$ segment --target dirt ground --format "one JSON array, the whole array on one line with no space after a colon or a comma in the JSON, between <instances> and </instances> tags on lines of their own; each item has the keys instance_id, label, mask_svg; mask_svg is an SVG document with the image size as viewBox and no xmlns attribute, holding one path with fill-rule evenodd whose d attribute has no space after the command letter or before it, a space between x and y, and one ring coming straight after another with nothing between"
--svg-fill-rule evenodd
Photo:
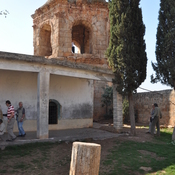
<instances>
[{"instance_id":1,"label":"dirt ground","mask_svg":"<svg viewBox=\"0 0 175 175\"><path fill-rule=\"evenodd\" d=\"M147 141L154 142L154 141L153 137L149 134L145 134L147 133L145 132L149 130L137 127L136 128L137 135L135 136L131 136L129 135L130 131L130 127L129 129L128 125L124 125L123 131L123 135L118 137L119 138L114 138L102 140L89 140L91 139L84 140L87 142L96 143L101 145L101 162L102 162L109 153L109 150L114 146L116 141L118 140L119 141L130 140L138 142L143 142ZM59 158L65 159L66 157L69 159L71 159L71 155L72 143L63 143L65 144L61 145L60 144L61 148L59 148ZM57 169L57 174L62 175L69 175L70 163L69 161L67 165L66 163L63 167L61 164L59 169ZM100 165L100 172L103 172L106 168L102 163ZM111 130L112 126L109 126L108 129L106 127L105 130Z\"/></svg>"},{"instance_id":2,"label":"dirt ground","mask_svg":"<svg viewBox=\"0 0 175 175\"><path fill-rule=\"evenodd\" d=\"M43 156L41 152L37 153L32 153L34 154L24 158L24 159L20 157L19 158L11 159L7 162L7 165L12 165L14 161L15 162L22 161L27 164L31 164L29 166L33 168L25 168L27 169L22 172L17 171L12 173L15 174L23 174L27 175L38 174L46 175L48 174L53 175L51 174L67 175L69 174L71 155L72 147L72 143L70 142L65 142L54 146L50 149L47 152L47 157L49 154L48 160L46 161L41 162L37 162L38 158ZM102 162L109 153L108 151L113 147L115 143L114 142L118 140L122 141L127 140L132 140L137 142L154 141L150 134L146 134L147 129L142 128L137 126L136 131L137 135L135 136L130 136L130 129L128 125L124 125L123 130L123 134L117 138L113 138L104 140L95 140L90 139L84 140L87 142L96 143L101 145L101 162ZM101 129L103 129L113 132L112 128L113 128L109 122L109 126ZM101 171L102 173L105 168L102 163L100 165L100 173Z\"/></svg>"}]
</instances>

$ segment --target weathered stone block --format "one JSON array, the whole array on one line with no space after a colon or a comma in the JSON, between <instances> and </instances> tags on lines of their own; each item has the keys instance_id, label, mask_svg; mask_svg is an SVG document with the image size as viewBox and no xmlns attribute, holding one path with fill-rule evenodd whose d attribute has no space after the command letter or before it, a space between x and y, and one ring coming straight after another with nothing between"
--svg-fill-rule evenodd
<instances>
[{"instance_id":1,"label":"weathered stone block","mask_svg":"<svg viewBox=\"0 0 175 175\"><path fill-rule=\"evenodd\" d=\"M72 151L71 162L69 175L97 175L99 174L100 158L101 150L101 146L98 144L90 143L78 142L74 142L73 144Z\"/></svg>"}]
</instances>

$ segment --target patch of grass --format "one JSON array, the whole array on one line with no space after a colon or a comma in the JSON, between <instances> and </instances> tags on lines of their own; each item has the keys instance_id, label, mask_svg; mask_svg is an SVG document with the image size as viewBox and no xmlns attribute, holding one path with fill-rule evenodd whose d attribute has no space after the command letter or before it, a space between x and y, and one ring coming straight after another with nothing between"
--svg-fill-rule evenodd
<instances>
[{"instance_id":1,"label":"patch of grass","mask_svg":"<svg viewBox=\"0 0 175 175\"><path fill-rule=\"evenodd\" d=\"M103 163L108 171L107 175L125 174L125 175L129 174L133 174L133 172L136 172L141 174L145 174L145 172L139 168L142 167L151 167L150 173L156 172L161 174L162 172L168 174L175 174L175 154L174 150L175 146L171 144L166 143L170 143L172 134L172 129L164 129L162 130L161 131L161 137L159 138L155 138L157 142L158 143L152 143L148 142L140 143L132 141L117 142L115 147L111 150L109 155L108 155L106 160ZM100 175L105 175L105 172L102 174Z\"/></svg>"},{"instance_id":2,"label":"patch of grass","mask_svg":"<svg viewBox=\"0 0 175 175\"><path fill-rule=\"evenodd\" d=\"M44 168L44 164L45 162L40 159L39 159L35 162L34 166L35 164L35 168L40 169L40 170Z\"/></svg>"},{"instance_id":3,"label":"patch of grass","mask_svg":"<svg viewBox=\"0 0 175 175\"><path fill-rule=\"evenodd\" d=\"M45 152L49 149L55 144L59 144L58 143L54 143L48 142L40 143L36 142L38 143L31 143L22 145L10 146L6 147L6 149L1 152L0 153L0 161L1 161L7 158L9 159L11 157L15 156L19 157L23 157L28 155L32 155L30 154L35 151L35 152L39 149L40 151Z\"/></svg>"},{"instance_id":4,"label":"patch of grass","mask_svg":"<svg viewBox=\"0 0 175 175\"><path fill-rule=\"evenodd\" d=\"M122 141L115 142L115 146L109 150L109 154L103 162L105 169L99 175L134 174L163 174L175 174L175 153L174 151L175 145L171 144L171 140L173 129L161 129L161 138L155 138L155 143L146 142ZM42 174L46 172L46 173L53 174L60 169L67 167L69 168L71 157L67 154L63 157L59 158L57 151L57 145L63 143L54 143L47 142L43 143L34 143L17 146L8 147L4 150L0 152L0 174ZM150 171L146 172L139 167L151 167ZM9 165L11 165L9 170L8 167ZM54 157L50 157L54 155Z\"/></svg>"},{"instance_id":5,"label":"patch of grass","mask_svg":"<svg viewBox=\"0 0 175 175\"><path fill-rule=\"evenodd\" d=\"M7 171L8 170L0 169L0 174L5 174Z\"/></svg>"},{"instance_id":6,"label":"patch of grass","mask_svg":"<svg viewBox=\"0 0 175 175\"><path fill-rule=\"evenodd\" d=\"M172 139L172 136L173 128L165 128L161 129L160 135L162 136L157 138L156 139L158 140L166 143L170 143Z\"/></svg>"},{"instance_id":7,"label":"patch of grass","mask_svg":"<svg viewBox=\"0 0 175 175\"><path fill-rule=\"evenodd\" d=\"M28 168L28 165L23 163L16 163L17 164L13 165L13 168L16 169L23 169L23 170Z\"/></svg>"},{"instance_id":8,"label":"patch of grass","mask_svg":"<svg viewBox=\"0 0 175 175\"><path fill-rule=\"evenodd\" d=\"M143 129L149 129L149 126L136 126L136 128Z\"/></svg>"},{"instance_id":9,"label":"patch of grass","mask_svg":"<svg viewBox=\"0 0 175 175\"><path fill-rule=\"evenodd\" d=\"M28 169L30 169L32 170L34 166L38 168L39 170L43 169L43 166L45 162L49 160L49 156L50 156L47 152L54 146L61 143L58 142L54 143L49 142L45 142L43 143L32 143L23 145L7 146L5 150L1 151L0 152L0 163L1 161L0 168L0 174L7 173L12 173L12 174L19 171L22 172L23 172ZM3 167L6 167L6 160L10 160L8 159L18 159L17 162L13 162L13 166L10 168L13 168L13 170L7 170ZM30 157L33 155L37 155L40 154L39 156L35 158L31 161L26 164L23 163L23 159L27 158L25 157Z\"/></svg>"}]
</instances>

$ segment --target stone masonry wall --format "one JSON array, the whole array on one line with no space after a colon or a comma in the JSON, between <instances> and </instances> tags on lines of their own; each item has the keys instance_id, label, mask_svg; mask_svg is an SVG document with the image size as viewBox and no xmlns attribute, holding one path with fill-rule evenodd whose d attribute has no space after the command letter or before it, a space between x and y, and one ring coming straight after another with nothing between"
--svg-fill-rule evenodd
<instances>
[{"instance_id":1,"label":"stone masonry wall","mask_svg":"<svg viewBox=\"0 0 175 175\"><path fill-rule=\"evenodd\" d=\"M99 63L98 59L105 59L105 52L108 46L109 40L109 16L108 3L102 0L96 1L92 1L78 0L74 1L60 0L51 0L34 12L36 13L32 15L33 21L33 26L34 34L33 39L34 51L34 55L43 56L42 49L42 42L44 39L41 40L41 30L47 30L49 24L50 28L50 42L52 53L49 55L44 55L50 58L67 59L75 61L75 56L72 52L72 42L82 47L82 42L84 42L83 50L84 50L83 54L79 54L79 58L78 61L84 62L84 54L88 55L91 65L94 61ZM84 35L84 41L78 39ZM80 29L79 36L77 33ZM104 60L102 62L106 63Z\"/></svg>"},{"instance_id":2,"label":"stone masonry wall","mask_svg":"<svg viewBox=\"0 0 175 175\"><path fill-rule=\"evenodd\" d=\"M32 16L33 20L33 37L34 55L40 56L44 56L49 59L54 58L61 60L68 61L73 63L80 63L94 65L97 67L108 67L107 60L105 56L105 53L109 43L109 14L108 3L104 0L48 0L42 7L38 8ZM98 120L104 117L105 113L105 107L102 108L101 97L103 93L102 87L106 86L107 82L94 81L94 120ZM72 53L72 42L80 49L81 54ZM45 35L46 32L49 35Z\"/></svg>"},{"instance_id":3,"label":"stone masonry wall","mask_svg":"<svg viewBox=\"0 0 175 175\"><path fill-rule=\"evenodd\" d=\"M138 111L138 122L140 123L147 124L149 120L150 114L152 108L152 104L155 103L157 103L160 108L162 112L163 117L162 118L160 121L160 125L162 125L169 126L167 125L175 126L175 91L173 90L163 90L165 91L161 91L147 92L134 94L134 106Z\"/></svg>"}]
</instances>

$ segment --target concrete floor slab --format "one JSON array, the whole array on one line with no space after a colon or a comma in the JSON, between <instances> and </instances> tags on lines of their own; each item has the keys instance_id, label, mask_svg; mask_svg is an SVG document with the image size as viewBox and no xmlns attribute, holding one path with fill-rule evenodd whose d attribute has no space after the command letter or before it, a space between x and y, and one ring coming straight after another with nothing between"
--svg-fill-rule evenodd
<instances>
[{"instance_id":1,"label":"concrete floor slab","mask_svg":"<svg viewBox=\"0 0 175 175\"><path fill-rule=\"evenodd\" d=\"M99 130L100 126L104 126L100 124L96 124L95 123L94 128L82 128L76 129L58 130L53 130L49 131L49 138L47 139L37 139L37 133L35 132L27 132L25 137L17 137L14 141L8 142L5 141L7 138L7 133L5 133L4 137L4 141L0 141L0 145L1 149L4 147L11 145L19 145L27 143L42 142L54 142L59 141L57 142L66 141L70 142L77 141L82 141L87 139L98 140L102 140L110 138L118 137L120 134L108 132L109 131ZM18 135L18 133L15 133L15 135Z\"/></svg>"}]
</instances>

